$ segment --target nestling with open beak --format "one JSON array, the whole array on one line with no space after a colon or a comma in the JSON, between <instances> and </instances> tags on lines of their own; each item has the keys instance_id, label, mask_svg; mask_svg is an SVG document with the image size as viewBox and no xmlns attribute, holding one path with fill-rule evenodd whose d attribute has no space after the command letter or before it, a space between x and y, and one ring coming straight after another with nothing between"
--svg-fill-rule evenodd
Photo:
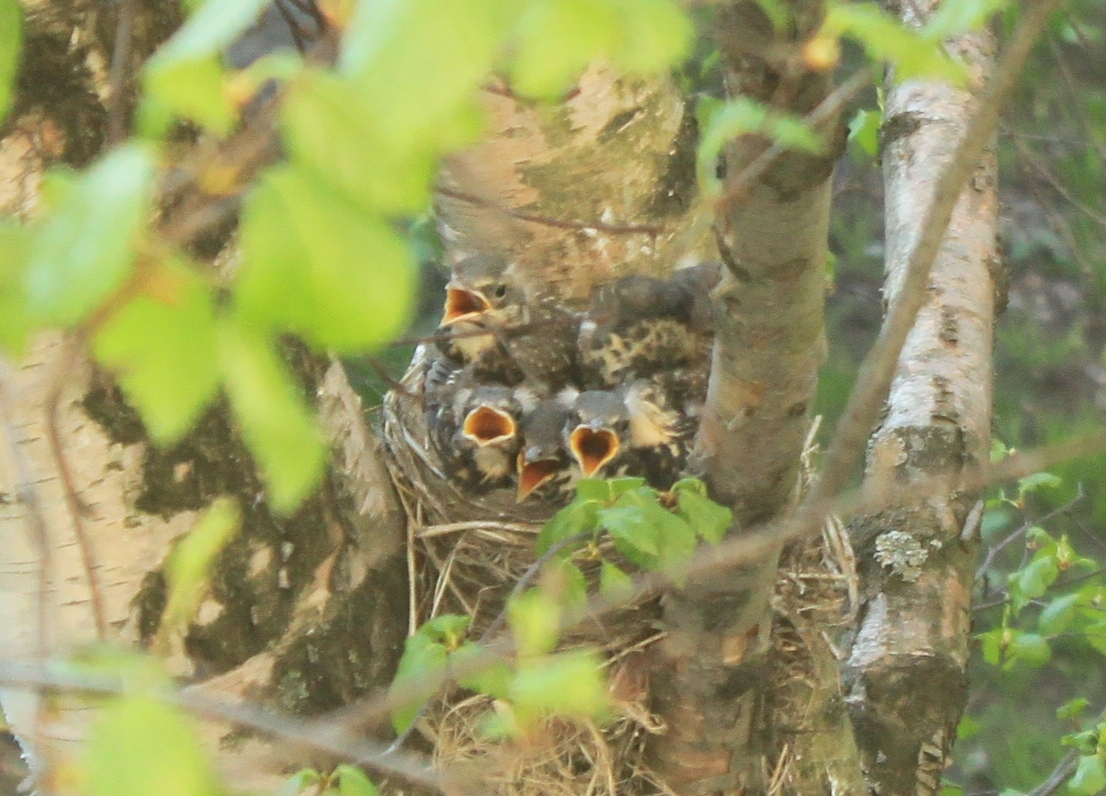
<instances>
[{"instance_id":1,"label":"nestling with open beak","mask_svg":"<svg viewBox=\"0 0 1106 796\"><path fill-rule=\"evenodd\" d=\"M576 396L563 433L568 448L578 464L585 478L626 476L626 466L631 462L630 417L622 395L615 391L585 391Z\"/></svg>"},{"instance_id":2,"label":"nestling with open beak","mask_svg":"<svg viewBox=\"0 0 1106 796\"><path fill-rule=\"evenodd\" d=\"M448 478L474 493L479 493L512 486L515 480L515 464L520 443L520 419L524 412L537 404L537 398L524 388L511 388L500 385L472 385L468 373L463 372L436 396L438 400L428 403L428 421L434 446Z\"/></svg>"},{"instance_id":3,"label":"nestling with open beak","mask_svg":"<svg viewBox=\"0 0 1106 796\"><path fill-rule=\"evenodd\" d=\"M571 381L575 376L576 342L579 322L576 315L549 299L525 289L514 264L497 255L479 254L462 260L454 267L440 328L450 334L439 346L445 354L458 362L476 364L486 379L513 385L523 378L551 395Z\"/></svg>"},{"instance_id":4,"label":"nestling with open beak","mask_svg":"<svg viewBox=\"0 0 1106 796\"><path fill-rule=\"evenodd\" d=\"M560 505L567 503L571 498L576 482L580 476L580 471L565 448L563 440L563 432L569 413L569 408L564 399L545 399L522 418L522 444L517 457L518 488L517 497L519 502L530 499L539 499Z\"/></svg>"}]
</instances>

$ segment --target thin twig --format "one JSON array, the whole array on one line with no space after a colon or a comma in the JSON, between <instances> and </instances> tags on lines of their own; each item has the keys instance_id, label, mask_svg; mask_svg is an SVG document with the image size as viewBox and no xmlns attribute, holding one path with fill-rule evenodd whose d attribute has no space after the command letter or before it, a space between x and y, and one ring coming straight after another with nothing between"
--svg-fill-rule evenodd
<instances>
[{"instance_id":1,"label":"thin twig","mask_svg":"<svg viewBox=\"0 0 1106 796\"><path fill-rule=\"evenodd\" d=\"M135 10L135 0L119 0L115 3L117 16L109 78L110 88L110 99L107 140L109 147L122 142L126 136L126 102L133 35Z\"/></svg>"},{"instance_id":2,"label":"thin twig","mask_svg":"<svg viewBox=\"0 0 1106 796\"><path fill-rule=\"evenodd\" d=\"M975 581L981 580L985 575L996 557L1008 546L1014 541L1024 535L1031 527L1045 523L1059 515L1066 514L1085 497L1082 487L1080 487L1078 494L1070 501L1038 518L1024 522L1021 526L989 550L983 562L977 569L975 575Z\"/></svg>"},{"instance_id":3,"label":"thin twig","mask_svg":"<svg viewBox=\"0 0 1106 796\"><path fill-rule=\"evenodd\" d=\"M151 696L189 713L205 718L223 721L271 735L352 761L386 775L399 777L406 781L445 792L444 777L433 769L423 756L410 753L387 753L382 744L348 734L331 722L288 715L250 703L234 703L194 688L182 690L162 690L149 692ZM0 679L7 687L113 696L122 696L130 691L123 679L80 674L74 671L62 672L40 665L33 665L0 659Z\"/></svg>"},{"instance_id":4,"label":"thin twig","mask_svg":"<svg viewBox=\"0 0 1106 796\"><path fill-rule=\"evenodd\" d=\"M1029 792L1025 796L1050 796L1058 790L1075 772L1080 754L1078 750L1072 748L1059 762L1055 768L1041 784Z\"/></svg>"},{"instance_id":5,"label":"thin twig","mask_svg":"<svg viewBox=\"0 0 1106 796\"><path fill-rule=\"evenodd\" d=\"M59 344L62 350L45 399L47 436L52 456L57 468L65 502L72 521L74 534L80 554L89 593L89 600L98 639L107 640L108 629L102 591L99 580L97 559L84 520L86 507L81 500L64 448L60 427L61 397L77 359L77 340L64 336Z\"/></svg>"},{"instance_id":6,"label":"thin twig","mask_svg":"<svg viewBox=\"0 0 1106 796\"><path fill-rule=\"evenodd\" d=\"M598 221L581 222L563 220L517 210L483 197L439 186L435 191L441 195L474 205L499 211L515 219L560 229L577 230L592 230L614 235L643 234L655 237L665 232L663 227L638 225L613 225Z\"/></svg>"}]
</instances>

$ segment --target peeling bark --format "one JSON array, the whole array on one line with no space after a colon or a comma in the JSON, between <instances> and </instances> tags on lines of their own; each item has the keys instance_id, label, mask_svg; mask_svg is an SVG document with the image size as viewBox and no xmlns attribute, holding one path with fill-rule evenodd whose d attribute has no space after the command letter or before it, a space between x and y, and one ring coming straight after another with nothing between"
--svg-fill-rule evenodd
<instances>
[{"instance_id":1,"label":"peeling bark","mask_svg":"<svg viewBox=\"0 0 1106 796\"><path fill-rule=\"evenodd\" d=\"M667 274L680 263L691 264L716 257L713 244L696 225L695 125L693 112L668 79L626 79L597 64L582 75L567 100L552 106L521 102L504 90L492 88L483 93L490 126L484 142L449 159L442 173L438 201L442 233L451 263L476 251L510 252L527 280L544 286L567 303L585 303L595 287L626 273Z\"/></svg>"},{"instance_id":2,"label":"peeling bark","mask_svg":"<svg viewBox=\"0 0 1106 796\"><path fill-rule=\"evenodd\" d=\"M880 793L936 794L966 698L971 589L978 538L965 522L978 496L959 487L988 461L991 415L991 355L993 334L997 220L996 163L992 146L987 148L971 182L963 188L931 274L926 300L903 349L883 420L871 440L864 489L873 496L899 496L898 508L854 519L851 530L861 564L863 610L846 668L847 698L870 790ZM972 93L913 79L888 88L882 141L886 191L887 301L897 301L904 266L915 243L922 214L918 198L932 196L935 178L943 171L976 105ZM989 33L958 37L947 46L971 66L976 87L990 67L994 45ZM934 2L905 4L903 12L906 21L918 25L935 6ZM920 484L947 483L945 493L922 501L910 495Z\"/></svg>"}]
</instances>

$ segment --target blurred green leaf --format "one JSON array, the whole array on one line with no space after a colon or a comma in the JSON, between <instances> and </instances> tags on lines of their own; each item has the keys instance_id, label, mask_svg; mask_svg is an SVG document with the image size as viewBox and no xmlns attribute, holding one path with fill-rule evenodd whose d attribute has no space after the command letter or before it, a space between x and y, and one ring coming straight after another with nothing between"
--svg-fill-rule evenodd
<instances>
[{"instance_id":1,"label":"blurred green leaf","mask_svg":"<svg viewBox=\"0 0 1106 796\"><path fill-rule=\"evenodd\" d=\"M1074 773L1068 783L1068 790L1075 796L1092 796L1106 788L1106 766L1100 754L1081 756Z\"/></svg>"},{"instance_id":2,"label":"blurred green leaf","mask_svg":"<svg viewBox=\"0 0 1106 796\"><path fill-rule=\"evenodd\" d=\"M321 780L321 776L317 770L304 768L298 771L283 782L276 791L274 796L297 796L308 787L317 783Z\"/></svg>"},{"instance_id":3,"label":"blurred green leaf","mask_svg":"<svg viewBox=\"0 0 1106 796\"><path fill-rule=\"evenodd\" d=\"M292 168L282 167L268 171L247 199L243 214L241 237L242 261L238 275L237 310L251 325L298 333L319 349L352 352L376 347L392 339L408 320L415 292L416 272L404 240L380 217L363 211Z\"/></svg>"},{"instance_id":4,"label":"blurred green leaf","mask_svg":"<svg viewBox=\"0 0 1106 796\"><path fill-rule=\"evenodd\" d=\"M431 640L425 633L415 633L406 639L404 649L392 685L393 691L400 689L406 691L413 688L415 697L407 700L404 705L394 708L392 714L392 724L397 734L402 734L417 717L424 702L434 694L447 666L448 656L446 648L441 642Z\"/></svg>"},{"instance_id":5,"label":"blurred green leaf","mask_svg":"<svg viewBox=\"0 0 1106 796\"><path fill-rule=\"evenodd\" d=\"M1038 619L1038 629L1043 635L1052 636L1062 632L1069 626L1076 615L1076 604L1079 596L1075 594L1069 594L1054 599L1043 609Z\"/></svg>"},{"instance_id":6,"label":"blurred green leaf","mask_svg":"<svg viewBox=\"0 0 1106 796\"><path fill-rule=\"evenodd\" d=\"M823 27L824 33L834 36L846 35L862 44L871 58L895 65L894 78L898 82L911 78L924 78L943 79L955 85L964 85L967 75L964 65L949 58L937 42L930 40L907 28L902 23L871 3L831 2Z\"/></svg>"},{"instance_id":7,"label":"blurred green leaf","mask_svg":"<svg viewBox=\"0 0 1106 796\"><path fill-rule=\"evenodd\" d=\"M502 700L508 697L509 685L514 673L508 664L500 659L491 664L483 666L474 674L459 678L458 682L464 688ZM471 643L466 643L449 657L450 663L460 668L464 667L468 658L473 655L487 653L481 646Z\"/></svg>"},{"instance_id":8,"label":"blurred green leaf","mask_svg":"<svg viewBox=\"0 0 1106 796\"><path fill-rule=\"evenodd\" d=\"M598 655L593 651L581 649L547 656L521 663L509 690L518 713L536 718L550 714L601 719L609 712L607 690Z\"/></svg>"},{"instance_id":9,"label":"blurred green leaf","mask_svg":"<svg viewBox=\"0 0 1106 796\"><path fill-rule=\"evenodd\" d=\"M728 142L741 135L753 133L763 135L788 148L816 154L825 151L825 142L822 137L811 130L800 117L770 109L763 104L743 97L727 101L706 97L700 99L696 111L701 133L698 154L700 182L706 185L712 184L713 163Z\"/></svg>"},{"instance_id":10,"label":"blurred green leaf","mask_svg":"<svg viewBox=\"0 0 1106 796\"><path fill-rule=\"evenodd\" d=\"M689 492L700 496L706 498L708 495L706 484L700 479L696 478L682 478L674 484L671 490L674 493L679 494L685 492Z\"/></svg>"},{"instance_id":11,"label":"blurred green leaf","mask_svg":"<svg viewBox=\"0 0 1106 796\"><path fill-rule=\"evenodd\" d=\"M679 493L677 513L690 525L694 532L712 544L721 541L733 524L733 513L730 509L692 491L685 490Z\"/></svg>"},{"instance_id":12,"label":"blurred green leaf","mask_svg":"<svg viewBox=\"0 0 1106 796\"><path fill-rule=\"evenodd\" d=\"M22 42L22 13L18 0L0 0L0 123L5 119L14 97L15 81L19 66Z\"/></svg>"},{"instance_id":13,"label":"blurred green leaf","mask_svg":"<svg viewBox=\"0 0 1106 796\"><path fill-rule=\"evenodd\" d=\"M429 620L418 628L417 633L425 636L430 640L442 642L448 648L460 646L471 623L471 617L466 615L448 614L441 614Z\"/></svg>"},{"instance_id":14,"label":"blurred green leaf","mask_svg":"<svg viewBox=\"0 0 1106 796\"><path fill-rule=\"evenodd\" d=\"M23 351L31 324L27 311L26 287L24 274L30 245L30 232L26 229L0 219L0 351L17 359Z\"/></svg>"},{"instance_id":15,"label":"blurred green leaf","mask_svg":"<svg viewBox=\"0 0 1106 796\"><path fill-rule=\"evenodd\" d=\"M239 423L247 445L255 458L266 484L272 509L279 514L289 514L312 492L323 472L327 454L314 420L300 389L268 339L248 331L231 321L224 321L219 327L219 362L233 413Z\"/></svg>"},{"instance_id":16,"label":"blurred green leaf","mask_svg":"<svg viewBox=\"0 0 1106 796\"><path fill-rule=\"evenodd\" d=\"M958 740L966 740L979 734L982 728L979 720L969 715L965 714L961 719L958 725L956 736Z\"/></svg>"},{"instance_id":17,"label":"blurred green leaf","mask_svg":"<svg viewBox=\"0 0 1106 796\"><path fill-rule=\"evenodd\" d=\"M695 548L696 536L690 525L682 518L662 508L655 500L655 495L639 490L622 495L612 508L599 510L600 523L609 531L617 549L631 561L641 567L655 571L663 571L671 577L679 578L679 570L689 559Z\"/></svg>"},{"instance_id":18,"label":"blurred green leaf","mask_svg":"<svg viewBox=\"0 0 1106 796\"><path fill-rule=\"evenodd\" d=\"M378 790L368 777L360 768L347 764L340 764L334 769L338 782L337 792L339 796L378 796Z\"/></svg>"},{"instance_id":19,"label":"blurred green leaf","mask_svg":"<svg viewBox=\"0 0 1106 796\"><path fill-rule=\"evenodd\" d=\"M258 18L268 0L205 0L171 39L158 49L146 64L144 82L149 99L179 116L194 121L219 135L226 135L236 121L237 111L224 87L224 76L221 52Z\"/></svg>"},{"instance_id":20,"label":"blurred green leaf","mask_svg":"<svg viewBox=\"0 0 1106 796\"><path fill-rule=\"evenodd\" d=\"M791 12L786 3L781 0L756 0L757 4L768 18L776 32L784 32L790 27L792 19Z\"/></svg>"},{"instance_id":21,"label":"blurred green leaf","mask_svg":"<svg viewBox=\"0 0 1106 796\"><path fill-rule=\"evenodd\" d=\"M623 33L619 13L612 4L603 0L533 0L528 5L519 25L517 47L510 69L512 89L522 94L553 99L564 93L580 73L598 56L610 56L619 50Z\"/></svg>"},{"instance_id":22,"label":"blurred green leaf","mask_svg":"<svg viewBox=\"0 0 1106 796\"><path fill-rule=\"evenodd\" d=\"M155 167L153 152L142 144L130 143L112 151L79 176L60 201L55 212L33 236L27 269L27 297L31 314L45 323L71 325L80 322L115 290L131 271L135 258L136 240L147 219Z\"/></svg>"},{"instance_id":23,"label":"blurred green leaf","mask_svg":"<svg viewBox=\"0 0 1106 796\"><path fill-rule=\"evenodd\" d=\"M635 74L652 74L662 72L678 65L689 53L693 37L693 28L687 13L676 3L671 0L612 0L613 4L622 16L621 44L616 51L610 54L616 66L625 71Z\"/></svg>"},{"instance_id":24,"label":"blurred green leaf","mask_svg":"<svg viewBox=\"0 0 1106 796\"><path fill-rule=\"evenodd\" d=\"M182 263L169 261L150 268L143 276L143 290L115 312L96 332L92 342L93 353L99 361L117 374L120 383L139 412L153 440L163 444L177 440L189 429L205 406L214 398L219 382L214 304L211 289L195 272Z\"/></svg>"},{"instance_id":25,"label":"blurred green leaf","mask_svg":"<svg viewBox=\"0 0 1106 796\"><path fill-rule=\"evenodd\" d=\"M172 629L180 628L194 618L209 584L215 559L237 532L241 522L241 513L236 502L229 498L220 498L215 501L187 535L178 542L171 554L167 564L168 595L162 618L162 626Z\"/></svg>"},{"instance_id":26,"label":"blurred green leaf","mask_svg":"<svg viewBox=\"0 0 1106 796\"><path fill-rule=\"evenodd\" d=\"M356 85L331 73L312 69L290 84L281 113L283 134L291 158L305 170L359 205L385 213L420 213L430 204L432 184L437 170L436 152L429 148L398 152L389 151L385 146L378 116Z\"/></svg>"},{"instance_id":27,"label":"blurred green leaf","mask_svg":"<svg viewBox=\"0 0 1106 796\"><path fill-rule=\"evenodd\" d=\"M616 566L605 560L601 562L599 593L605 598L614 601L625 599L634 592L634 585L631 577Z\"/></svg>"},{"instance_id":28,"label":"blurred green leaf","mask_svg":"<svg viewBox=\"0 0 1106 796\"><path fill-rule=\"evenodd\" d=\"M1007 662L1004 668L1010 668L1015 662L1022 662L1034 668L1042 666L1051 659L1051 649L1046 639L1039 634L1031 633L1016 632L1007 648Z\"/></svg>"},{"instance_id":29,"label":"blurred green leaf","mask_svg":"<svg viewBox=\"0 0 1106 796\"><path fill-rule=\"evenodd\" d=\"M878 110L868 110L862 109L857 111L849 124L849 132L848 139L857 145L864 153L873 158L878 157L879 141L879 133L882 122L882 113Z\"/></svg>"},{"instance_id":30,"label":"blurred green leaf","mask_svg":"<svg viewBox=\"0 0 1106 796\"><path fill-rule=\"evenodd\" d=\"M84 763L87 774L87 795L92 796L147 796L153 792L163 796L214 796L220 792L208 764L206 751L190 721L177 710L148 697L130 695L109 704L91 731L84 752Z\"/></svg>"},{"instance_id":31,"label":"blurred green leaf","mask_svg":"<svg viewBox=\"0 0 1106 796\"><path fill-rule=\"evenodd\" d=\"M1083 697L1079 697L1068 701L1057 710L1057 717L1062 720L1067 721L1071 721L1080 717L1090 705L1090 701Z\"/></svg>"},{"instance_id":32,"label":"blurred green leaf","mask_svg":"<svg viewBox=\"0 0 1106 796\"><path fill-rule=\"evenodd\" d=\"M539 556L544 554L553 546L567 539L597 527L599 503L595 500L578 498L571 503L558 511L546 524L539 533L536 542L536 551ZM587 541L581 540L579 546L585 545ZM565 550L566 554L572 550Z\"/></svg>"},{"instance_id":33,"label":"blurred green leaf","mask_svg":"<svg viewBox=\"0 0 1106 796\"><path fill-rule=\"evenodd\" d=\"M165 63L152 60L145 71L140 127L150 137L162 136L173 116L192 121L219 136L224 136L230 133L237 119L237 112L230 96L224 89L225 72L219 54L213 53L206 56Z\"/></svg>"},{"instance_id":34,"label":"blurred green leaf","mask_svg":"<svg viewBox=\"0 0 1106 796\"><path fill-rule=\"evenodd\" d=\"M386 157L426 149L458 148L476 139L483 125L473 95L490 75L506 33L515 22L523 4L520 0L406 0L402 2L360 2L344 37L340 68L356 86L365 107L372 112L381 136L381 154Z\"/></svg>"},{"instance_id":35,"label":"blurred green leaf","mask_svg":"<svg viewBox=\"0 0 1106 796\"><path fill-rule=\"evenodd\" d=\"M988 17L1000 10L1007 4L1007 0L957 0L957 2L943 2L934 11L920 31L922 37L935 41L941 41L955 35L969 32L979 29L984 24Z\"/></svg>"},{"instance_id":36,"label":"blurred green leaf","mask_svg":"<svg viewBox=\"0 0 1106 796\"><path fill-rule=\"evenodd\" d=\"M1059 569L1054 558L1050 556L1037 556L1024 567L1010 575L1010 583L1011 599L1015 609L1019 611L1032 600L1040 597L1055 580L1059 573Z\"/></svg>"},{"instance_id":37,"label":"blurred green leaf","mask_svg":"<svg viewBox=\"0 0 1106 796\"><path fill-rule=\"evenodd\" d=\"M540 589L531 589L513 598L508 605L509 622L515 637L518 654L520 658L539 656L553 649L559 637L561 612L561 605L552 596Z\"/></svg>"},{"instance_id":38,"label":"blurred green leaf","mask_svg":"<svg viewBox=\"0 0 1106 796\"><path fill-rule=\"evenodd\" d=\"M1019 498L1032 493L1045 489L1054 489L1060 487L1063 483L1062 479L1052 474L1045 472L1039 472L1021 479L1018 483L1018 494Z\"/></svg>"},{"instance_id":39,"label":"blurred green leaf","mask_svg":"<svg viewBox=\"0 0 1106 796\"><path fill-rule=\"evenodd\" d=\"M566 559L554 559L546 564L542 571L541 590L555 599L562 608L568 610L585 605L588 598L588 591L586 579L581 569Z\"/></svg>"}]
</instances>

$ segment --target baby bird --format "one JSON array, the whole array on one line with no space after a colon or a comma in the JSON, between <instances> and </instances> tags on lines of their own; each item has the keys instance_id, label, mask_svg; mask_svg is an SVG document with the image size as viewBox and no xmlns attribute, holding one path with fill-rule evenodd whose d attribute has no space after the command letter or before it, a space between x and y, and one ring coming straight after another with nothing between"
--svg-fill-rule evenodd
<instances>
[{"instance_id":1,"label":"baby bird","mask_svg":"<svg viewBox=\"0 0 1106 796\"><path fill-rule=\"evenodd\" d=\"M584 384L590 388L611 389L632 379L647 377L662 371L679 375L689 398L705 393L706 378L696 376L708 373L712 343L712 327L709 294L720 273L716 263L703 264L676 272L668 280L632 274L603 286L597 291L581 325L578 340L580 367ZM671 379L674 390L681 386Z\"/></svg>"},{"instance_id":2,"label":"baby bird","mask_svg":"<svg viewBox=\"0 0 1106 796\"><path fill-rule=\"evenodd\" d=\"M460 370L436 391L427 394L427 417L432 443L444 468L446 476L463 488L477 494L500 488L511 487L515 478L515 463L520 443L520 417L537 403L537 398L526 388L476 383L472 370Z\"/></svg>"},{"instance_id":3,"label":"baby bird","mask_svg":"<svg viewBox=\"0 0 1106 796\"><path fill-rule=\"evenodd\" d=\"M683 475L695 429L695 421L672 406L662 384L652 380L639 379L610 391L585 391L577 397L564 432L568 447L586 477L640 476L657 489L668 489Z\"/></svg>"},{"instance_id":4,"label":"baby bird","mask_svg":"<svg viewBox=\"0 0 1106 796\"><path fill-rule=\"evenodd\" d=\"M566 504L572 496L576 482L580 476L580 471L566 450L563 441L563 430L569 414L569 407L563 399L545 399L522 418L522 444L517 457L518 488L517 495L518 503L535 497L558 505Z\"/></svg>"},{"instance_id":5,"label":"baby bird","mask_svg":"<svg viewBox=\"0 0 1106 796\"><path fill-rule=\"evenodd\" d=\"M499 255L479 254L462 260L453 269L440 328L450 333L440 346L444 353L456 362L475 363L486 380L515 385L524 378L550 396L574 379L576 363L575 346L579 322L574 314L551 299L531 293L524 289L514 264Z\"/></svg>"}]
</instances>

